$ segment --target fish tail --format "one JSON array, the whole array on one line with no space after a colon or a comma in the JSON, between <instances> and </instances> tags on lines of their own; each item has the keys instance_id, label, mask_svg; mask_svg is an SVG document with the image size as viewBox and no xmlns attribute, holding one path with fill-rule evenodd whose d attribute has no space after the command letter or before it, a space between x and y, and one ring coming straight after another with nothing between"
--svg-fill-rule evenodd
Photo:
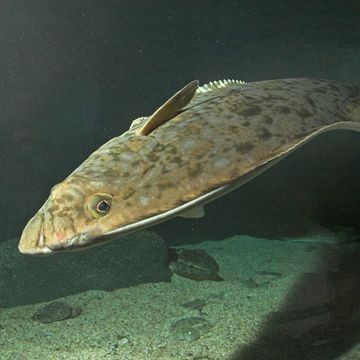
<instances>
[{"instance_id":1,"label":"fish tail","mask_svg":"<svg viewBox=\"0 0 360 360\"><path fill-rule=\"evenodd\" d=\"M346 107L348 116L349 116L350 120L354 122L359 124L360 127L360 93L359 96L350 99Z\"/></svg>"}]
</instances>

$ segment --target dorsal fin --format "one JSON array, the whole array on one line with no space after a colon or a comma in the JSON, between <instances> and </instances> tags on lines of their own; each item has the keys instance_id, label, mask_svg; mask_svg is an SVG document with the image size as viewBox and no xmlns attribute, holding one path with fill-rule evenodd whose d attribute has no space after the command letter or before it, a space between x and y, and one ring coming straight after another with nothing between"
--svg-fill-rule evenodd
<instances>
[{"instance_id":1,"label":"dorsal fin","mask_svg":"<svg viewBox=\"0 0 360 360\"><path fill-rule=\"evenodd\" d=\"M147 120L149 118L147 117L139 117L132 121L132 122L129 129L130 131L134 131L143 126Z\"/></svg>"},{"instance_id":2,"label":"dorsal fin","mask_svg":"<svg viewBox=\"0 0 360 360\"><path fill-rule=\"evenodd\" d=\"M210 92L211 91L220 89L233 86L237 86L246 84L246 82L240 80L228 79L223 79L225 80L213 81L203 85L196 90L197 94L202 93Z\"/></svg>"},{"instance_id":3,"label":"dorsal fin","mask_svg":"<svg viewBox=\"0 0 360 360\"><path fill-rule=\"evenodd\" d=\"M195 94L199 86L198 80L194 80L187 85L175 94L153 113L142 127L136 131L136 135L147 135L153 130L162 124L175 116L188 104Z\"/></svg>"}]
</instances>

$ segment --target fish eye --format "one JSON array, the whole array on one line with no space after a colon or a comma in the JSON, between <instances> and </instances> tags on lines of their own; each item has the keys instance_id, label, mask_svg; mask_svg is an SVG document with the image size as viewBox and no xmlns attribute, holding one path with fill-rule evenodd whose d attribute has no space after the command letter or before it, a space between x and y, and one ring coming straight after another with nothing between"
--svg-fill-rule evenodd
<instances>
[{"instance_id":1,"label":"fish eye","mask_svg":"<svg viewBox=\"0 0 360 360\"><path fill-rule=\"evenodd\" d=\"M103 214L108 212L110 210L111 206L111 204L106 200L102 200L97 204L96 209L99 213Z\"/></svg>"},{"instance_id":2,"label":"fish eye","mask_svg":"<svg viewBox=\"0 0 360 360\"><path fill-rule=\"evenodd\" d=\"M97 193L91 195L86 199L85 204L85 208L88 213L94 218L97 219L108 214L111 209L113 205L114 200L112 195L104 193Z\"/></svg>"}]
</instances>

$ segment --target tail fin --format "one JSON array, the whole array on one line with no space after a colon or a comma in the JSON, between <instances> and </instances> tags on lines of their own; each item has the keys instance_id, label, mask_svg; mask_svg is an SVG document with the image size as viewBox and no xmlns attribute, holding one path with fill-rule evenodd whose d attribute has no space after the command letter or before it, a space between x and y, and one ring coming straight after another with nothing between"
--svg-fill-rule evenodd
<instances>
[{"instance_id":1,"label":"tail fin","mask_svg":"<svg viewBox=\"0 0 360 360\"><path fill-rule=\"evenodd\" d=\"M356 122L360 124L360 95L356 97L349 100L348 104L346 106L346 111L350 121Z\"/></svg>"}]
</instances>

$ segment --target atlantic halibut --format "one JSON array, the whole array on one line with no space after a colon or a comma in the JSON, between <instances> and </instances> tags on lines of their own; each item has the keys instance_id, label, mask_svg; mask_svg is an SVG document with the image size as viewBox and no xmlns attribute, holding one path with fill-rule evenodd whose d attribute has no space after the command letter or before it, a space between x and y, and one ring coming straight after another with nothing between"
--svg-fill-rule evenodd
<instances>
[{"instance_id":1,"label":"atlantic halibut","mask_svg":"<svg viewBox=\"0 0 360 360\"><path fill-rule=\"evenodd\" d=\"M230 80L215 82L199 87L198 81L193 81L173 96L149 117L142 117L135 120L128 131L109 141L93 153L63 181L52 188L49 198L25 227L20 240L19 249L22 253L37 255L87 248L164 221L177 216L198 217L203 215L203 205L233 190L256 176L308 141L324 132L339 129L360 130L360 88L320 79L294 78L246 83Z\"/></svg>"}]
</instances>

